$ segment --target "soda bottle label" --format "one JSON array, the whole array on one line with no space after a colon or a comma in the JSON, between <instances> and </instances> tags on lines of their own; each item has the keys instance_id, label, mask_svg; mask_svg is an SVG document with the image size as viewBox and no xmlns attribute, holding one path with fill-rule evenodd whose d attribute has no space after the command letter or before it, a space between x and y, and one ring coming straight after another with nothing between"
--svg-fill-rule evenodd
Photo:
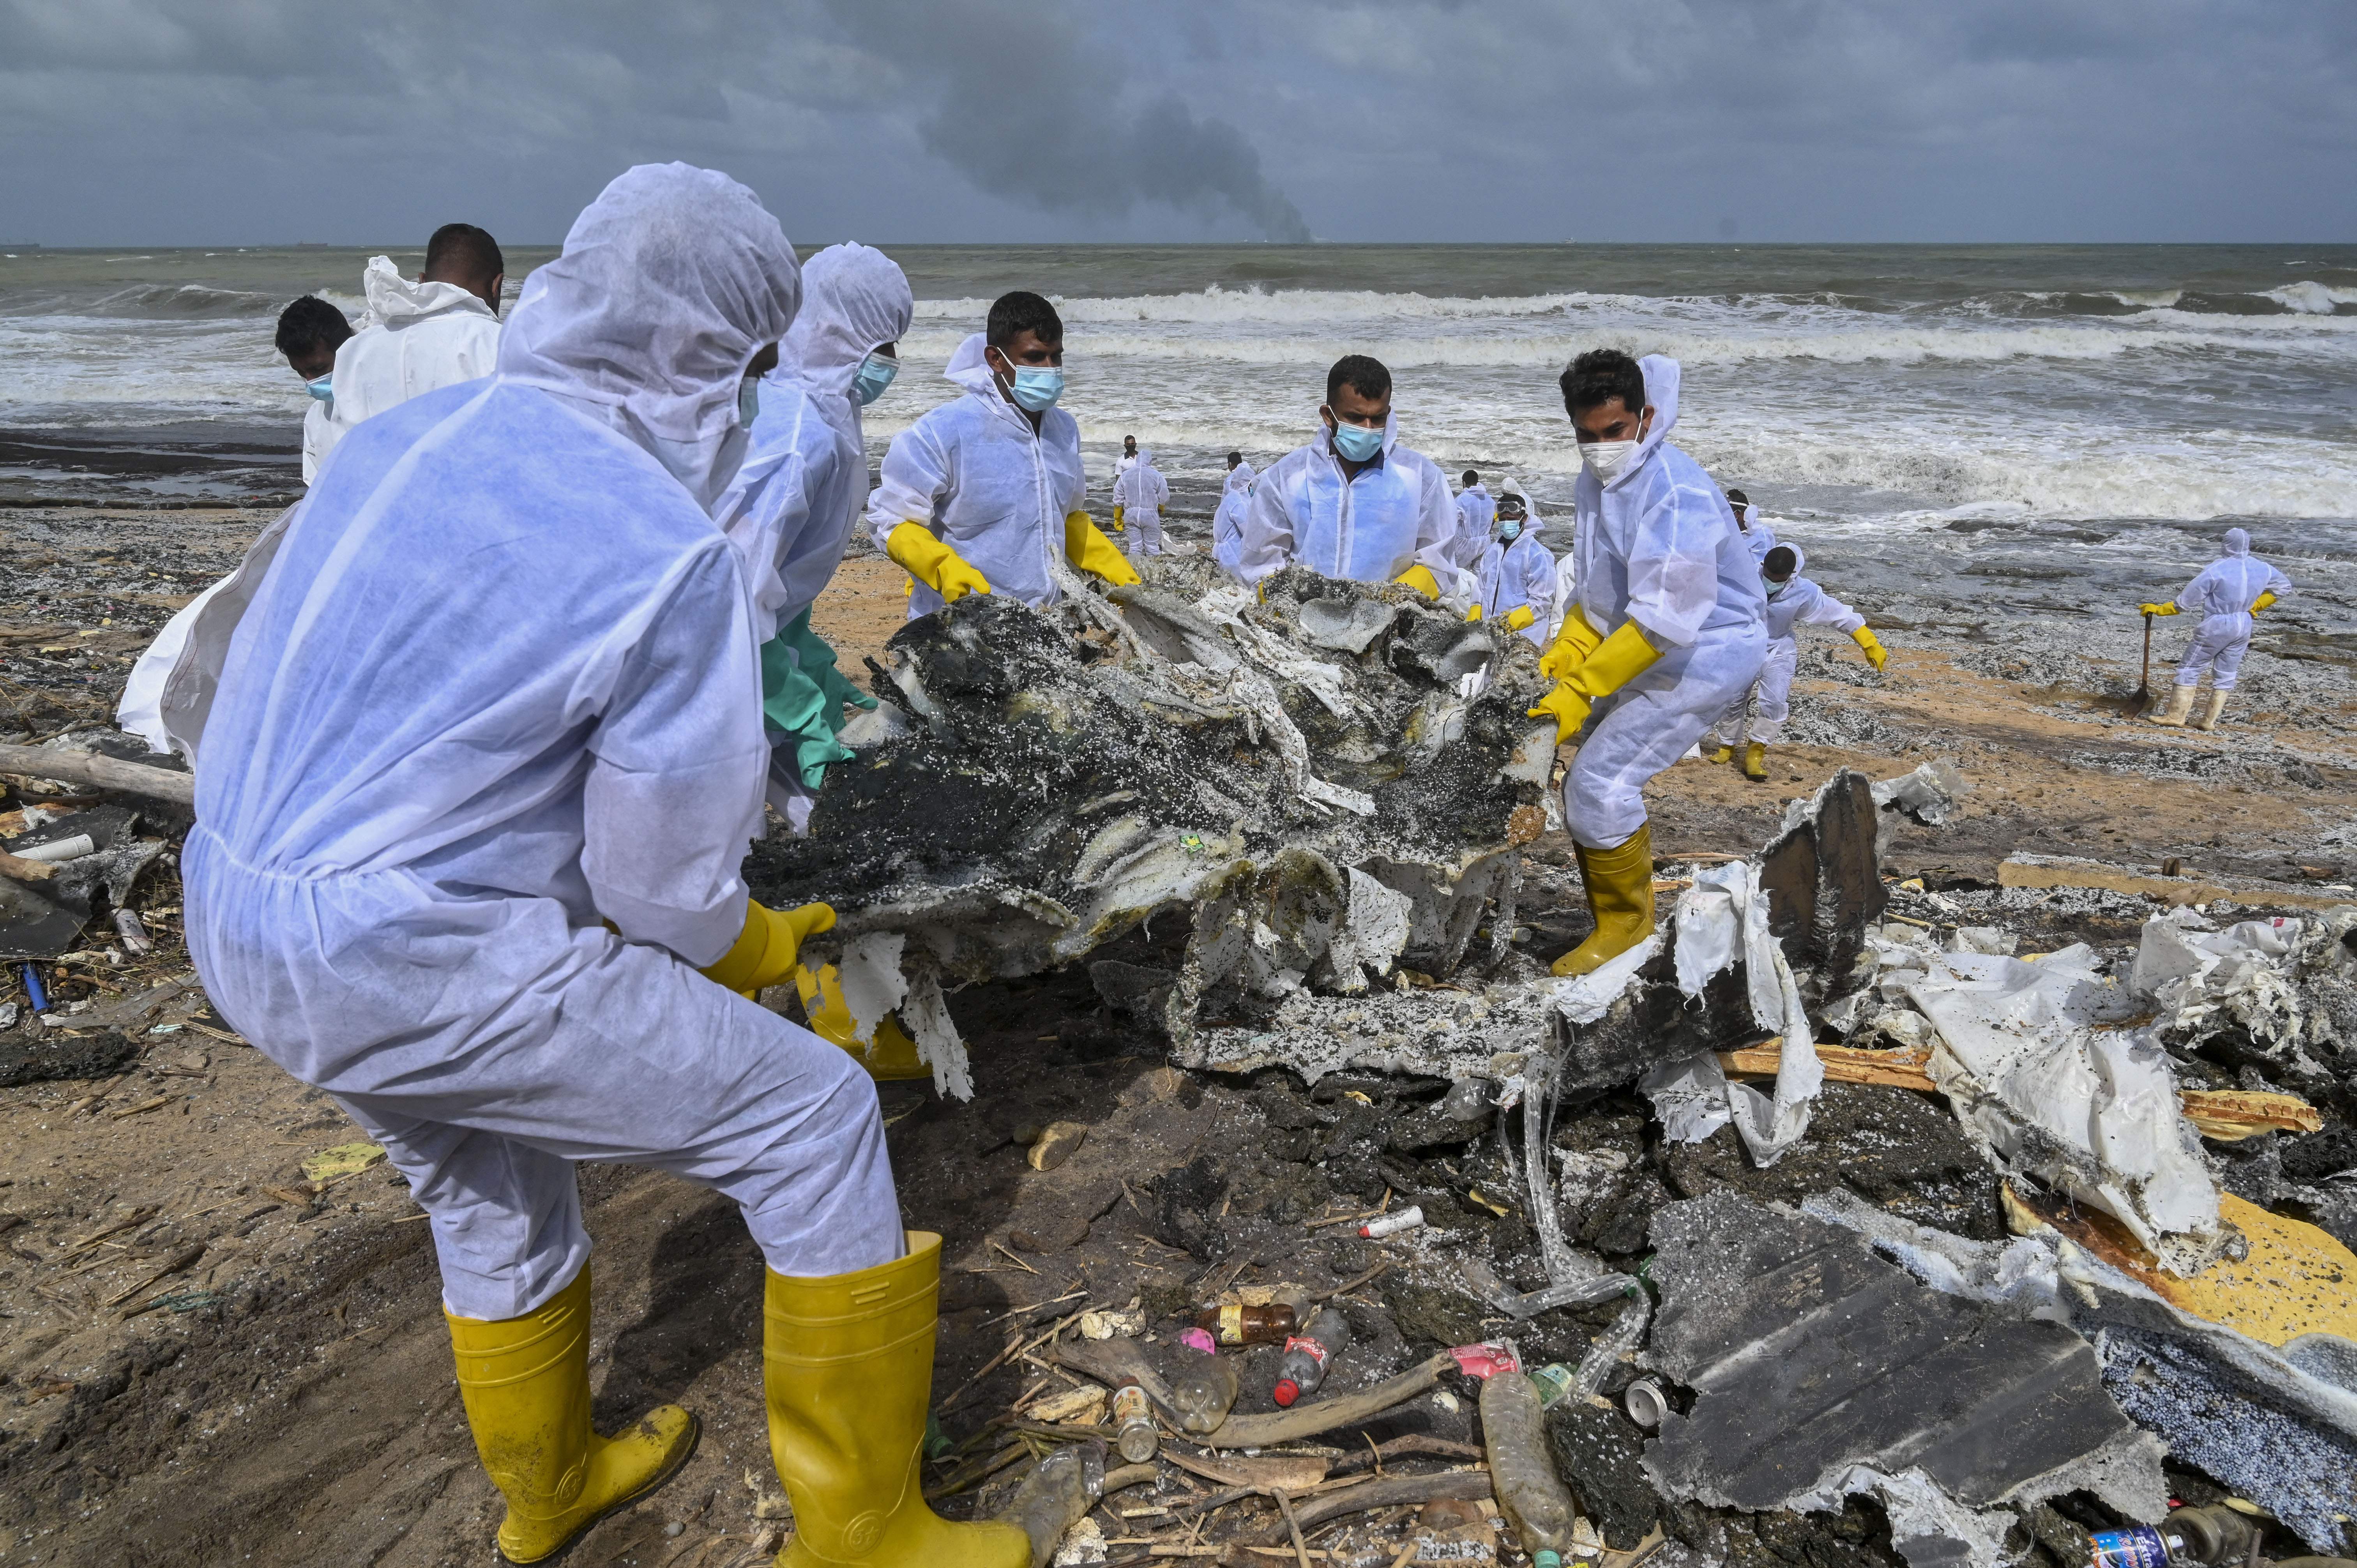
<instances>
[{"instance_id":1,"label":"soda bottle label","mask_svg":"<svg viewBox=\"0 0 2357 1568\"><path fill-rule=\"evenodd\" d=\"M1461 1370L1474 1378L1485 1380L1502 1372L1521 1371L1520 1360L1511 1343L1498 1341L1450 1348L1449 1354L1456 1359Z\"/></svg>"},{"instance_id":2,"label":"soda bottle label","mask_svg":"<svg viewBox=\"0 0 2357 1568\"><path fill-rule=\"evenodd\" d=\"M1226 1305L1219 1307L1217 1336L1220 1342L1232 1345L1243 1343L1245 1330L1243 1316L1244 1308L1240 1305Z\"/></svg>"},{"instance_id":3,"label":"soda bottle label","mask_svg":"<svg viewBox=\"0 0 2357 1568\"><path fill-rule=\"evenodd\" d=\"M2135 1526L2122 1530L2095 1532L2092 1538L2093 1550L2091 1568L2169 1568L2169 1555L2167 1545L2158 1530L2149 1526Z\"/></svg>"},{"instance_id":4,"label":"soda bottle label","mask_svg":"<svg viewBox=\"0 0 2357 1568\"><path fill-rule=\"evenodd\" d=\"M1322 1369L1327 1364L1330 1357L1330 1351L1316 1339L1304 1337L1289 1336L1285 1342L1284 1350L1288 1354L1297 1350L1306 1354L1312 1359L1318 1367Z\"/></svg>"},{"instance_id":5,"label":"soda bottle label","mask_svg":"<svg viewBox=\"0 0 2357 1568\"><path fill-rule=\"evenodd\" d=\"M1151 1420L1147 1397L1140 1385L1130 1383L1114 1390L1111 1405L1111 1413L1114 1423L1117 1426L1132 1421Z\"/></svg>"}]
</instances>

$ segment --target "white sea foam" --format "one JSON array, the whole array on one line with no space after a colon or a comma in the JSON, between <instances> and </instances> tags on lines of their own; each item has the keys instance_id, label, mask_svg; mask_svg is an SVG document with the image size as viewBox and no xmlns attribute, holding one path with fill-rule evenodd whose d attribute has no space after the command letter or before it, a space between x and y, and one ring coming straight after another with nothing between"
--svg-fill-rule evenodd
<instances>
[{"instance_id":1,"label":"white sea foam","mask_svg":"<svg viewBox=\"0 0 2357 1568\"><path fill-rule=\"evenodd\" d=\"M2264 292L2261 297L2270 298L2298 314L2330 316L2341 306L2357 306L2357 288L2327 285L2314 281L2304 280Z\"/></svg>"}]
</instances>

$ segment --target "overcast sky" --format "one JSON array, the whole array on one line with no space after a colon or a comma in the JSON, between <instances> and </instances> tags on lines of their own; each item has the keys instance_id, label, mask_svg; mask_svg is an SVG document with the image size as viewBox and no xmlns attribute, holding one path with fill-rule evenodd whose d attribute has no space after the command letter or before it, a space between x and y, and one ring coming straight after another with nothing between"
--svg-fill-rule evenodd
<instances>
[{"instance_id":1,"label":"overcast sky","mask_svg":"<svg viewBox=\"0 0 2357 1568\"><path fill-rule=\"evenodd\" d=\"M555 241L606 179L633 162L682 158L723 168L756 188L794 239L940 242L1248 240L2357 241L2357 0L0 0L0 241L56 244L414 243L440 220L467 219L515 244Z\"/></svg>"}]
</instances>

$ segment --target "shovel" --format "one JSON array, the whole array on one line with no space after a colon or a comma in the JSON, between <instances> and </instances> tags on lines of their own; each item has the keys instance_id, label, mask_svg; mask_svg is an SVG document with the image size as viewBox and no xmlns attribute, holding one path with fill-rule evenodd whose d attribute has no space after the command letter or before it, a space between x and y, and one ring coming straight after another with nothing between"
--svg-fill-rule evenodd
<instances>
[{"instance_id":1,"label":"shovel","mask_svg":"<svg viewBox=\"0 0 2357 1568\"><path fill-rule=\"evenodd\" d=\"M2131 716L2141 716L2153 706L2153 694L2149 686L2149 674L2154 616L2147 612L2144 616L2144 639L2143 666L2139 686L2128 700Z\"/></svg>"}]
</instances>

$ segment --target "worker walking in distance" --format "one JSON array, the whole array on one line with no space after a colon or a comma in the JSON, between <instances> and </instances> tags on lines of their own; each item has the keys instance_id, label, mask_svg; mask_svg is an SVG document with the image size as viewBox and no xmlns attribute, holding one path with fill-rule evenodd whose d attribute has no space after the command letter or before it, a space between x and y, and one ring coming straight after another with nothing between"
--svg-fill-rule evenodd
<instances>
[{"instance_id":1,"label":"worker walking in distance","mask_svg":"<svg viewBox=\"0 0 2357 1568\"><path fill-rule=\"evenodd\" d=\"M2248 532L2236 526L2224 533L2219 558L2197 575L2173 601L2141 605L2142 614L2170 617L2184 611L2203 617L2178 670L2169 706L2149 716L2151 723L2169 726L2190 726L2206 731L2214 727L2233 689L2255 628L2255 616L2291 591L2291 581L2273 565L2251 554ZM2190 716L2197 688L2205 671L2212 676L2212 690L2200 716Z\"/></svg>"}]
</instances>

